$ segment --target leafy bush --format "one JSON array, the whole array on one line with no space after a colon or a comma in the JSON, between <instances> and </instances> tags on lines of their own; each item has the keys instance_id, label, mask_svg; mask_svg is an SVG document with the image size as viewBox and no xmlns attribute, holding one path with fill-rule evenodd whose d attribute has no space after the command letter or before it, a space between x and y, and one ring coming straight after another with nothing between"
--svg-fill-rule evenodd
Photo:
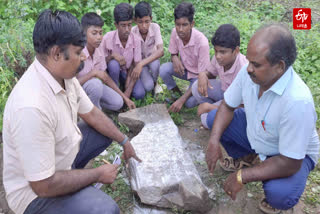
<instances>
[{"instance_id":1,"label":"leafy bush","mask_svg":"<svg viewBox=\"0 0 320 214\"><path fill-rule=\"evenodd\" d=\"M34 56L32 44L32 32L36 18L40 12L47 8L65 10L70 12L80 19L83 14L87 12L95 12L100 13L106 23L103 28L105 32L115 29L113 18L113 10L115 5L126 1L118 0L56 0L52 1L46 0L19 0L15 1L3 0L0 6L0 67L1 71L0 80L1 85L0 92L0 116L2 119L3 106L12 87L15 83L15 77L19 78L27 67L32 62ZM195 17L195 27L204 33L210 41L214 32L221 24L228 23L234 24L239 30L241 34L241 42L240 49L243 54L246 54L246 49L250 38L261 24L272 22L287 22L290 29L292 29L291 20L288 19L286 9L280 4L274 3L270 1L245 1L233 0L229 1L221 0L192 0L196 10ZM292 31L296 39L298 50L298 57L294 65L295 69L310 88L313 94L318 115L320 117L320 93L318 85L320 78L319 69L320 71L320 29L319 22L314 22L311 30L307 31ZM182 0L174 0L170 1L162 0L145 0L151 4L153 11L153 20L160 25L164 44L165 55L161 58L161 63L170 61L170 56L168 48L171 31L174 26L174 18L173 13L174 7ZM136 101L136 106L142 106L156 102L162 102L169 93L165 92L155 99L149 95L144 100ZM134 6L139 0L132 0L128 2ZM318 8L319 4L312 2L312 8ZM209 54L213 57L214 51L212 47ZM0 120L0 130L2 130L2 123ZM318 121L318 128L320 124Z\"/></svg>"}]
</instances>

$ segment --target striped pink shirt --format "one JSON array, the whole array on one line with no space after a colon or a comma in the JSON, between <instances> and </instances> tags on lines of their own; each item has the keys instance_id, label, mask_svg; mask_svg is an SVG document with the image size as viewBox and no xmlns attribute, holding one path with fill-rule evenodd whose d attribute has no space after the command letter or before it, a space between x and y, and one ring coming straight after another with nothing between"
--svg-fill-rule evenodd
<instances>
[{"instance_id":1,"label":"striped pink shirt","mask_svg":"<svg viewBox=\"0 0 320 214\"><path fill-rule=\"evenodd\" d=\"M209 46L208 40L205 35L196 29L192 28L191 38L188 44L184 45L182 41L177 34L175 28L173 28L171 35L169 46L169 52L172 54L179 54L181 59L182 63L187 70L188 71L187 76L188 79L197 78L199 73L205 71L207 67L210 63Z\"/></svg>"},{"instance_id":2,"label":"striped pink shirt","mask_svg":"<svg viewBox=\"0 0 320 214\"><path fill-rule=\"evenodd\" d=\"M105 57L106 57L110 54L115 53L121 55L125 58L126 62L126 69L129 69L133 61L137 63L141 61L141 45L139 39L135 37L133 33L131 32L129 36L125 47L123 47L119 38L118 31L119 30L114 30L116 31L111 31L105 34L103 38L102 42L99 47L102 51Z\"/></svg>"},{"instance_id":3,"label":"striped pink shirt","mask_svg":"<svg viewBox=\"0 0 320 214\"><path fill-rule=\"evenodd\" d=\"M220 66L217 61L215 56L214 55L212 59L207 69L207 70L215 76L219 76L219 77L221 81L221 88L224 92L229 87L242 67L248 63L248 61L244 55L240 53L239 53L234 63L230 69L226 71L225 72L223 66Z\"/></svg>"},{"instance_id":4,"label":"striped pink shirt","mask_svg":"<svg viewBox=\"0 0 320 214\"><path fill-rule=\"evenodd\" d=\"M87 47L86 46L83 50L84 53L86 57L86 59L84 63L84 68L77 74L77 78L81 77L93 70L98 70L105 71L107 67L104 55L100 49L99 48L95 49L93 56L94 57L91 57L88 51Z\"/></svg>"}]
</instances>

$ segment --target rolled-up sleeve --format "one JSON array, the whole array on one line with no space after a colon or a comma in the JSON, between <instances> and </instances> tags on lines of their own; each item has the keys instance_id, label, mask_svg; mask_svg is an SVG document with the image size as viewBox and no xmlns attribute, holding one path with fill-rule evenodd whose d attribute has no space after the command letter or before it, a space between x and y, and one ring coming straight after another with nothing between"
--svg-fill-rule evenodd
<instances>
[{"instance_id":1,"label":"rolled-up sleeve","mask_svg":"<svg viewBox=\"0 0 320 214\"><path fill-rule=\"evenodd\" d=\"M163 44L162 36L161 35L160 26L156 24L155 27L155 44L156 46L159 45Z\"/></svg>"},{"instance_id":2,"label":"rolled-up sleeve","mask_svg":"<svg viewBox=\"0 0 320 214\"><path fill-rule=\"evenodd\" d=\"M170 39L169 45L169 49L168 49L171 54L178 54L179 52L177 41L177 36L175 28L173 28Z\"/></svg>"},{"instance_id":3,"label":"rolled-up sleeve","mask_svg":"<svg viewBox=\"0 0 320 214\"><path fill-rule=\"evenodd\" d=\"M247 66L244 66L240 71L234 80L225 92L224 95L224 99L227 105L234 108L238 107L243 102L242 93L242 89L244 77L244 75L247 75L246 70Z\"/></svg>"},{"instance_id":4,"label":"rolled-up sleeve","mask_svg":"<svg viewBox=\"0 0 320 214\"><path fill-rule=\"evenodd\" d=\"M210 63L210 61L209 46L208 41L205 42L207 43L203 42L204 44L201 45L199 49L198 68L198 73L206 71L207 68Z\"/></svg>"}]
</instances>

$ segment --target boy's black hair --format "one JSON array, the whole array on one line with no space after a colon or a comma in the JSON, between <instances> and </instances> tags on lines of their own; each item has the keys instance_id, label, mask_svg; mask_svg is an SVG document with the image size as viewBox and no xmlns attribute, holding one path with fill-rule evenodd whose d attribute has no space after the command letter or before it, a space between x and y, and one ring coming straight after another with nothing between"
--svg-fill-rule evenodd
<instances>
[{"instance_id":1,"label":"boy's black hair","mask_svg":"<svg viewBox=\"0 0 320 214\"><path fill-rule=\"evenodd\" d=\"M177 19L184 18L188 18L189 22L191 23L193 21L195 10L194 6L190 3L186 2L182 2L175 8L174 13L175 20Z\"/></svg>"},{"instance_id":2,"label":"boy's black hair","mask_svg":"<svg viewBox=\"0 0 320 214\"><path fill-rule=\"evenodd\" d=\"M148 3L144 1L140 1L142 2L137 3L134 8L135 10L135 18L142 18L146 16L152 17L152 9L149 3Z\"/></svg>"},{"instance_id":3,"label":"boy's black hair","mask_svg":"<svg viewBox=\"0 0 320 214\"><path fill-rule=\"evenodd\" d=\"M217 45L225 48L230 48L234 51L237 46L240 46L240 34L237 28L231 24L223 24L217 29L213 37L212 38L211 42L213 46Z\"/></svg>"},{"instance_id":4,"label":"boy's black hair","mask_svg":"<svg viewBox=\"0 0 320 214\"><path fill-rule=\"evenodd\" d=\"M33 33L33 41L35 52L39 54L43 54L48 55L50 48L56 45L60 47L63 52L67 45L72 45L84 47L86 43L86 37L78 20L78 19L71 14L65 11L57 11L53 12L49 9L42 12L39 16L35 25Z\"/></svg>"},{"instance_id":5,"label":"boy's black hair","mask_svg":"<svg viewBox=\"0 0 320 214\"><path fill-rule=\"evenodd\" d=\"M114 17L115 21L117 24L121 21L128 21L133 19L133 8L130 4L126 3L121 3L117 5L116 6L114 9Z\"/></svg>"},{"instance_id":6,"label":"boy's black hair","mask_svg":"<svg viewBox=\"0 0 320 214\"><path fill-rule=\"evenodd\" d=\"M97 14L93 12L89 12L84 15L83 16L81 19L81 24L84 32L86 32L89 27L92 26L103 27L104 23L104 22L101 17Z\"/></svg>"}]
</instances>

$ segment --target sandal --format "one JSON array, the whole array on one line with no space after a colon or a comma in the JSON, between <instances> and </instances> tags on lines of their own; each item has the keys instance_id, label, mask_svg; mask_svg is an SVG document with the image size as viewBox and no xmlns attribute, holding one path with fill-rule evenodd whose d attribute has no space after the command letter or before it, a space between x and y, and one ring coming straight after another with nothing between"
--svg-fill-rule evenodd
<instances>
[{"instance_id":1,"label":"sandal","mask_svg":"<svg viewBox=\"0 0 320 214\"><path fill-rule=\"evenodd\" d=\"M282 211L278 209L272 207L267 203L266 198L265 198L261 200L259 204L259 209L263 212L267 214L278 214Z\"/></svg>"},{"instance_id":2,"label":"sandal","mask_svg":"<svg viewBox=\"0 0 320 214\"><path fill-rule=\"evenodd\" d=\"M257 163L258 163L259 159L258 156L251 161L250 163L242 160L241 158L237 159L235 159L229 156L225 157L224 157L222 161L220 159L219 164L220 166L223 170L231 172L234 172L238 170L243 168L244 167L251 167Z\"/></svg>"}]
</instances>

